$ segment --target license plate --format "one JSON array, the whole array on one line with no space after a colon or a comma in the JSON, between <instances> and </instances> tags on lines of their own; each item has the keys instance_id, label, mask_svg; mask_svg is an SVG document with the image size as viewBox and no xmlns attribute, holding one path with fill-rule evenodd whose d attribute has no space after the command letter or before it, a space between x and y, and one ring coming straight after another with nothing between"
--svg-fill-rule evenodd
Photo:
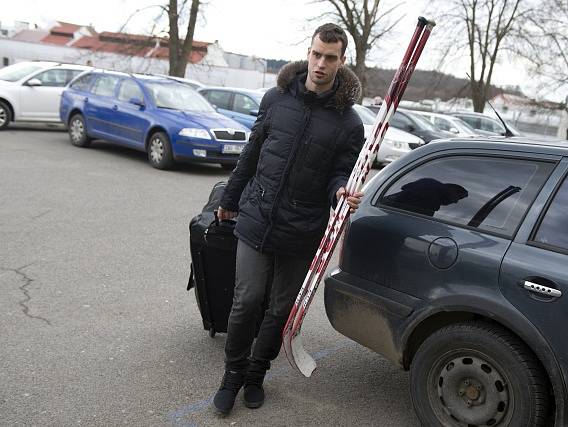
<instances>
[{"instance_id":1,"label":"license plate","mask_svg":"<svg viewBox=\"0 0 568 427\"><path fill-rule=\"evenodd\" d=\"M240 154L242 151L244 146L243 145L231 144L227 144L222 146L222 153L229 154Z\"/></svg>"}]
</instances>

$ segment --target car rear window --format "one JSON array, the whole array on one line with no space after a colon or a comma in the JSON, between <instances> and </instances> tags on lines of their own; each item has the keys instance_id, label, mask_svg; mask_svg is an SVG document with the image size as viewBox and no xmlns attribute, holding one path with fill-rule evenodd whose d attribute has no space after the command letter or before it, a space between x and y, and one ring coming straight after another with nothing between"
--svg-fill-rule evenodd
<instances>
[{"instance_id":1,"label":"car rear window","mask_svg":"<svg viewBox=\"0 0 568 427\"><path fill-rule=\"evenodd\" d=\"M568 216L567 212L568 204L568 178L565 178L562 184L553 199L537 231L534 241L549 247L560 249L561 252L568 252Z\"/></svg>"},{"instance_id":2,"label":"car rear window","mask_svg":"<svg viewBox=\"0 0 568 427\"><path fill-rule=\"evenodd\" d=\"M448 156L432 160L413 169L394 182L380 198L380 204L402 210L435 218L442 221L474 228L508 236L512 236L530 205L553 168L553 163L520 159L477 156Z\"/></svg>"},{"instance_id":3,"label":"car rear window","mask_svg":"<svg viewBox=\"0 0 568 427\"><path fill-rule=\"evenodd\" d=\"M93 79L93 74L89 73L80 77L70 85L70 88L77 90L86 92L88 91L90 86Z\"/></svg>"}]
</instances>

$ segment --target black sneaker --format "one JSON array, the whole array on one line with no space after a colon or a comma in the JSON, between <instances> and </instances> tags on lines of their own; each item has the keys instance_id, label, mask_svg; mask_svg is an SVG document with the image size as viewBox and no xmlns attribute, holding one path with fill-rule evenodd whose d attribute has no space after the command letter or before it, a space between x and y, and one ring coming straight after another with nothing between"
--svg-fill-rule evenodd
<instances>
[{"instance_id":1,"label":"black sneaker","mask_svg":"<svg viewBox=\"0 0 568 427\"><path fill-rule=\"evenodd\" d=\"M215 395L213 401L214 406L217 411L225 415L229 414L233 407L237 395L244 382L244 373L237 371L226 370L219 389Z\"/></svg>"},{"instance_id":2,"label":"black sneaker","mask_svg":"<svg viewBox=\"0 0 568 427\"><path fill-rule=\"evenodd\" d=\"M244 402L246 407L253 409L261 407L264 402L265 396L263 386L263 382L265 373L264 369L258 372L249 369L246 376L245 380L244 389Z\"/></svg>"}]
</instances>

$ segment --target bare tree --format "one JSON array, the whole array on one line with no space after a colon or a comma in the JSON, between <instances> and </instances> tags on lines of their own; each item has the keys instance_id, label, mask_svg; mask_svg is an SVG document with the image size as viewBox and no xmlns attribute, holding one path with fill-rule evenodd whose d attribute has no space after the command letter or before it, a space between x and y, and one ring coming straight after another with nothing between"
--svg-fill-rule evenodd
<instances>
[{"instance_id":1,"label":"bare tree","mask_svg":"<svg viewBox=\"0 0 568 427\"><path fill-rule=\"evenodd\" d=\"M350 34L354 41L355 55L355 62L354 71L360 80L363 87L363 94L365 94L366 84L366 59L370 50L380 38L389 33L400 19L395 19L393 23L391 19L392 14L400 4L393 6L379 14L379 6L385 1L381 0L317 0L316 3L328 3L331 7L331 11L322 15L323 17L330 16Z\"/></svg>"},{"instance_id":2,"label":"bare tree","mask_svg":"<svg viewBox=\"0 0 568 427\"><path fill-rule=\"evenodd\" d=\"M169 23L169 59L170 69L169 74L173 76L184 77L189 56L191 52L196 22L200 4L200 0L192 0L186 32L185 39L180 39L179 32L180 11L185 7L187 0L184 0L178 12L178 4L177 0L169 0L169 4L167 8Z\"/></svg>"},{"instance_id":3,"label":"bare tree","mask_svg":"<svg viewBox=\"0 0 568 427\"><path fill-rule=\"evenodd\" d=\"M529 23L526 29L520 36L524 42L518 52L529 62L533 75L541 79L541 86L545 86L548 92L555 90L568 83L568 0L547 0L542 2L540 6L529 18Z\"/></svg>"},{"instance_id":4,"label":"bare tree","mask_svg":"<svg viewBox=\"0 0 568 427\"><path fill-rule=\"evenodd\" d=\"M449 6L442 19L451 33L449 41L450 45L447 50L457 52L467 52L469 63L469 76L472 102L476 112L483 112L490 93L492 80L495 66L506 52L514 53L518 51L519 35L523 33L529 18L534 11L532 0L446 0L445 7Z\"/></svg>"},{"instance_id":5,"label":"bare tree","mask_svg":"<svg viewBox=\"0 0 568 427\"><path fill-rule=\"evenodd\" d=\"M193 46L193 38L200 7L205 3L201 0L191 0L191 7L187 8L189 0L183 0L179 5L177 0L168 0L168 4L154 4L138 9L131 14L122 26L119 32L123 33L130 21L142 13L152 9L159 9L159 13L152 18L152 26L147 37L143 37L138 40L130 40L138 36L131 36L121 53L135 55L138 51L142 52L149 46L169 47L169 75L183 77ZM180 37L180 26L187 20L186 34L184 38ZM163 21L167 16L167 24Z\"/></svg>"}]
</instances>

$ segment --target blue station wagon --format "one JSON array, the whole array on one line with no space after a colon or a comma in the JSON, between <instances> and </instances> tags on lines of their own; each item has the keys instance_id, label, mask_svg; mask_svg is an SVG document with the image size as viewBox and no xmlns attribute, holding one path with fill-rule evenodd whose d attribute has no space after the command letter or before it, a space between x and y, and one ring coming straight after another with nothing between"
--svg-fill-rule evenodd
<instances>
[{"instance_id":1,"label":"blue station wagon","mask_svg":"<svg viewBox=\"0 0 568 427\"><path fill-rule=\"evenodd\" d=\"M415 411L424 426L470 427L477 426L537 427L568 425L568 340L565 328L568 324L568 146L519 138L495 137L477 140L457 140L428 144L385 168L364 187L365 198L347 226L338 267L325 281L325 305L328 318L336 330L410 371L410 393Z\"/></svg>"},{"instance_id":2,"label":"blue station wagon","mask_svg":"<svg viewBox=\"0 0 568 427\"><path fill-rule=\"evenodd\" d=\"M93 71L79 77L63 92L60 107L60 119L68 125L71 143L76 146L87 147L93 138L99 138L146 152L152 166L159 169L169 169L176 160L216 163L220 164L225 168L233 168L248 138L249 132L247 128L217 112L200 94L188 86L166 77L147 76L103 71Z\"/></svg>"}]
</instances>

